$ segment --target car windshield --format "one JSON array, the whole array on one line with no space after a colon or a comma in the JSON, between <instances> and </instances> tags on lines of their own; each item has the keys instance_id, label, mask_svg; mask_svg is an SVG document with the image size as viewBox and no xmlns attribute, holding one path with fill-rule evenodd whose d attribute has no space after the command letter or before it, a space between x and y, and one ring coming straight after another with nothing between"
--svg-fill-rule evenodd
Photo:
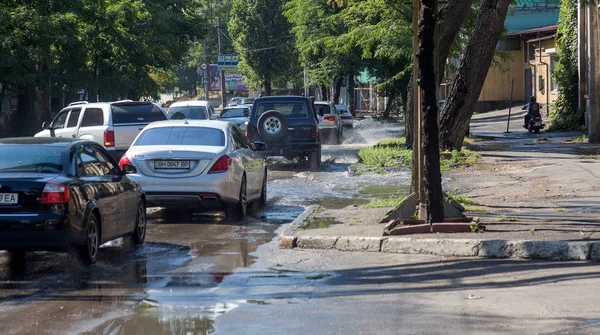
<instances>
[{"instance_id":1,"label":"car windshield","mask_svg":"<svg viewBox=\"0 0 600 335\"><path fill-rule=\"evenodd\" d=\"M138 104L130 103L126 104L118 104L112 105L112 114L113 124L141 123L140 122L146 123L165 120L167 120L162 110L156 105L149 103L142 103Z\"/></svg>"},{"instance_id":2,"label":"car windshield","mask_svg":"<svg viewBox=\"0 0 600 335\"><path fill-rule=\"evenodd\" d=\"M169 108L168 113L169 119L207 119L207 112L206 107L202 106L178 106Z\"/></svg>"},{"instance_id":3,"label":"car windshield","mask_svg":"<svg viewBox=\"0 0 600 335\"><path fill-rule=\"evenodd\" d=\"M308 114L307 115L306 105L301 102L262 102L257 105L256 114L257 118L265 112L272 110L276 110L282 113L288 118L306 118Z\"/></svg>"},{"instance_id":4,"label":"car windshield","mask_svg":"<svg viewBox=\"0 0 600 335\"><path fill-rule=\"evenodd\" d=\"M228 118L243 117L247 117L249 113L247 108L229 108L223 110L220 115L220 118Z\"/></svg>"},{"instance_id":5,"label":"car windshield","mask_svg":"<svg viewBox=\"0 0 600 335\"><path fill-rule=\"evenodd\" d=\"M152 128L142 132L134 144L134 146L176 145L219 146L225 146L225 136L222 130L213 128L201 127L189 127L168 127Z\"/></svg>"},{"instance_id":6,"label":"car windshield","mask_svg":"<svg viewBox=\"0 0 600 335\"><path fill-rule=\"evenodd\" d=\"M0 172L37 173L56 173L61 172L63 167L62 160L62 156L65 149L60 147L21 145L2 145L0 148L0 157L4 157L0 161Z\"/></svg>"}]
</instances>

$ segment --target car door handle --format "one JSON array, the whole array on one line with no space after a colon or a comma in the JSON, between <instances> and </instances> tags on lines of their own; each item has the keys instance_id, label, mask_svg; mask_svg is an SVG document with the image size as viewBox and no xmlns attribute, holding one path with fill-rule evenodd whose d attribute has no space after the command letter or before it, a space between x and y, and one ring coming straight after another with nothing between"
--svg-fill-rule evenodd
<instances>
[{"instance_id":1,"label":"car door handle","mask_svg":"<svg viewBox=\"0 0 600 335\"><path fill-rule=\"evenodd\" d=\"M72 134L72 136L71 134L72 138L76 138L76 134Z\"/></svg>"}]
</instances>

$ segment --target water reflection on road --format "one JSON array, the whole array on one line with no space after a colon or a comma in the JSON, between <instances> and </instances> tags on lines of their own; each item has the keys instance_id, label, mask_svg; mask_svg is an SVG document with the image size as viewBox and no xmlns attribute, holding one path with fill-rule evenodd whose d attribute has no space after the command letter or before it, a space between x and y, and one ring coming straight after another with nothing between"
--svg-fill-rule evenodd
<instances>
[{"instance_id":1,"label":"water reflection on road","mask_svg":"<svg viewBox=\"0 0 600 335\"><path fill-rule=\"evenodd\" d=\"M103 246L97 265L85 267L69 254L42 252L28 253L24 259L11 259L7 253L0 252L0 333L39 333L41 329L54 334L74 333L95 334L208 334L214 331L213 319L244 304L260 305L274 299L280 301L284 298L296 302L308 298L302 288L312 281L330 276L322 273L311 274L287 272L283 269L249 269L255 260L252 254L259 246L272 240L281 224L290 222L304 210L304 206L316 203L332 208L368 202L371 198L396 195L399 191L397 184L408 184L409 176L406 170L384 175L365 175L347 178L347 167L356 162L360 148L397 135L403 130L400 126L389 126L376 121L368 120L359 123L347 136L344 145L323 147L323 166L319 172L308 172L306 167L275 159L270 164L267 209L249 217L242 222L230 222L215 213L177 212L151 209L147 244L135 250L122 241ZM286 296L277 295L277 287L294 287L293 293Z\"/></svg>"}]
</instances>

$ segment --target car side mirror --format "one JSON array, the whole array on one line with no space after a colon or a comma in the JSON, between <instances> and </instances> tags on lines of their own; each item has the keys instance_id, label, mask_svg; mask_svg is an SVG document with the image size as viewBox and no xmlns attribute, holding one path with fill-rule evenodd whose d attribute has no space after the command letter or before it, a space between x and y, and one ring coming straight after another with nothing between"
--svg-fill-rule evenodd
<instances>
[{"instance_id":1,"label":"car side mirror","mask_svg":"<svg viewBox=\"0 0 600 335\"><path fill-rule=\"evenodd\" d=\"M262 142L258 141L257 141L253 143L255 152L256 151L265 151L267 148L266 144Z\"/></svg>"},{"instance_id":2,"label":"car side mirror","mask_svg":"<svg viewBox=\"0 0 600 335\"><path fill-rule=\"evenodd\" d=\"M137 173L137 169L132 165L128 164L123 164L122 169L122 171L126 174L132 174Z\"/></svg>"},{"instance_id":3,"label":"car side mirror","mask_svg":"<svg viewBox=\"0 0 600 335\"><path fill-rule=\"evenodd\" d=\"M50 124L46 123L48 122L43 122L42 125L42 129L50 129Z\"/></svg>"},{"instance_id":4,"label":"car side mirror","mask_svg":"<svg viewBox=\"0 0 600 335\"><path fill-rule=\"evenodd\" d=\"M218 115L216 114L212 114L210 118L212 120L218 120Z\"/></svg>"},{"instance_id":5,"label":"car side mirror","mask_svg":"<svg viewBox=\"0 0 600 335\"><path fill-rule=\"evenodd\" d=\"M243 116L246 117L250 116L249 115L249 112L246 110L243 111Z\"/></svg>"}]
</instances>

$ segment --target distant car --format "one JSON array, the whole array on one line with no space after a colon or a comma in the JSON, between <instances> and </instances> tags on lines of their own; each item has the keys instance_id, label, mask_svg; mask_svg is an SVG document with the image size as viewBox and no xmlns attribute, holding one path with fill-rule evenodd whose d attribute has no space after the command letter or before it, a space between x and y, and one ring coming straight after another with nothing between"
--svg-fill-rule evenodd
<instances>
[{"instance_id":1,"label":"distant car","mask_svg":"<svg viewBox=\"0 0 600 335\"><path fill-rule=\"evenodd\" d=\"M317 118L311 102L308 98L300 96L269 96L256 98L251 111L247 132L248 137L254 144L266 143L267 148L263 155L268 156L282 156L288 159L293 159L299 157L308 157L309 169L315 171L319 168L321 161L321 137Z\"/></svg>"},{"instance_id":2,"label":"distant car","mask_svg":"<svg viewBox=\"0 0 600 335\"><path fill-rule=\"evenodd\" d=\"M354 118L353 116L346 105L335 105L337 112L341 119L344 127L353 128L353 124Z\"/></svg>"},{"instance_id":3,"label":"distant car","mask_svg":"<svg viewBox=\"0 0 600 335\"><path fill-rule=\"evenodd\" d=\"M123 167L131 165L138 171L129 175L146 193L148 205L161 207L187 209L225 209L229 218L243 218L246 214L248 204L252 204L256 211L266 205L267 170L265 161L257 151L264 150L264 144L258 143L254 144L250 143L243 132L236 126L228 122L192 120L171 120L152 124L143 130L119 163Z\"/></svg>"},{"instance_id":4,"label":"distant car","mask_svg":"<svg viewBox=\"0 0 600 335\"><path fill-rule=\"evenodd\" d=\"M252 105L254 103L255 99L253 98L242 98L241 103L240 101L239 105Z\"/></svg>"},{"instance_id":5,"label":"distant car","mask_svg":"<svg viewBox=\"0 0 600 335\"><path fill-rule=\"evenodd\" d=\"M167 113L170 120L186 119L199 120L216 120L218 116L215 111L214 107L210 101L184 101L174 103L170 106Z\"/></svg>"},{"instance_id":6,"label":"distant car","mask_svg":"<svg viewBox=\"0 0 600 335\"><path fill-rule=\"evenodd\" d=\"M34 250L67 250L74 245L85 262L92 263L96 261L100 244L124 236L129 236L135 244L143 244L146 236L146 213L145 196L137 185L125 174L102 146L92 141L60 138L15 138L11 139L0 139L0 221L0 249L15 252ZM125 171L134 172L134 167L122 166Z\"/></svg>"},{"instance_id":7,"label":"distant car","mask_svg":"<svg viewBox=\"0 0 600 335\"><path fill-rule=\"evenodd\" d=\"M113 102L89 103L85 101L75 102L59 112L49 124L45 122L41 125L44 130L36 134L35 137L79 138L94 141L104 146L117 161L125 152L142 129L151 122L167 120L167 113L155 103L126 100Z\"/></svg>"},{"instance_id":8,"label":"distant car","mask_svg":"<svg viewBox=\"0 0 600 335\"><path fill-rule=\"evenodd\" d=\"M234 107L227 107L222 110L220 114L218 120L230 122L238 126L242 131L246 132L249 119L249 116L251 108L246 105L241 105Z\"/></svg>"},{"instance_id":9,"label":"distant car","mask_svg":"<svg viewBox=\"0 0 600 335\"><path fill-rule=\"evenodd\" d=\"M335 144L339 144L342 142L343 132L343 126L341 118L338 114L334 105L330 102L314 102L314 107L319 118L319 128L321 133L321 137L331 143Z\"/></svg>"},{"instance_id":10,"label":"distant car","mask_svg":"<svg viewBox=\"0 0 600 335\"><path fill-rule=\"evenodd\" d=\"M228 107L236 106L240 104L243 98L241 97L232 97L229 102Z\"/></svg>"}]
</instances>

